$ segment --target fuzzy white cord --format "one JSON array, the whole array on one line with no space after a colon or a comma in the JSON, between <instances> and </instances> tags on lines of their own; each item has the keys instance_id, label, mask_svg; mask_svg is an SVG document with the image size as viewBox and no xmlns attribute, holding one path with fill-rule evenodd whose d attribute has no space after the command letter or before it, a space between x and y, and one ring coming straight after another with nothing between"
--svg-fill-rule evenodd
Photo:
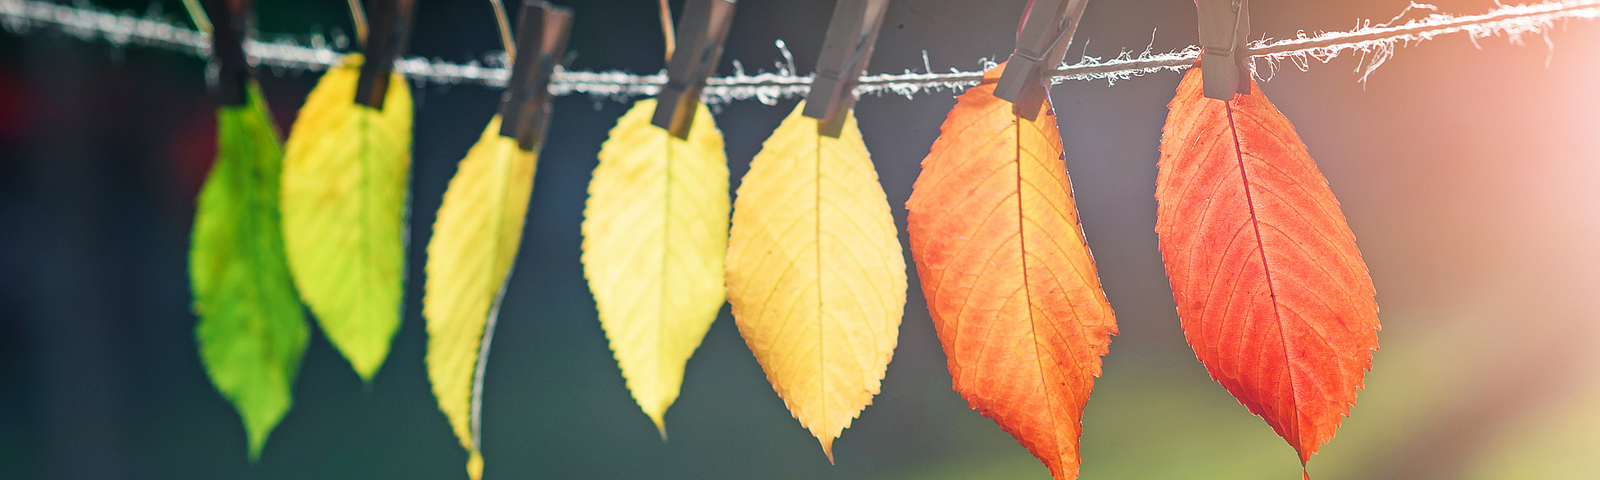
<instances>
[{"instance_id":1,"label":"fuzzy white cord","mask_svg":"<svg viewBox=\"0 0 1600 480\"><path fill-rule=\"evenodd\" d=\"M1253 42L1250 51L1255 60L1265 60L1272 71L1285 61L1303 70L1314 60L1325 62L1348 52L1362 55L1358 71L1364 78L1391 57L1396 46L1409 45L1447 34L1464 33L1475 39L1502 35L1519 44L1523 35L1547 33L1558 20L1600 17L1600 0L1549 0L1540 4L1501 6L1481 15L1460 16L1438 13L1432 6L1414 3L1392 21L1378 24L1363 20L1351 30ZM36 0L0 0L0 27L21 35L34 28L52 28L85 41L103 40L113 45L142 45L210 58L210 35L158 19L62 5ZM1151 73L1186 70L1200 54L1197 45L1175 51L1153 54L1148 48L1136 55L1126 51L1110 61L1087 56L1057 69L1052 81L1103 80L1113 82ZM701 97L708 105L753 99L770 104L780 99L802 96L809 90L811 75L799 75L786 66L777 71L747 74L736 60L734 75L709 79ZM508 77L505 52L494 52L481 61L457 63L413 57L396 59L396 70L416 82L436 84L476 84L503 88ZM622 98L655 95L667 79L664 73L643 75L612 71L570 71L558 68L548 88L553 95L585 94L596 97ZM344 54L329 46L322 36L312 36L306 44L288 39L247 42L246 49L251 64L280 72L287 70L320 71L341 62ZM912 73L864 75L855 91L856 96L891 94L909 97L917 93L947 89L956 91L979 83L984 72L953 70L947 73ZM1412 12L1436 11L1398 24L1401 18Z\"/></svg>"}]
</instances>

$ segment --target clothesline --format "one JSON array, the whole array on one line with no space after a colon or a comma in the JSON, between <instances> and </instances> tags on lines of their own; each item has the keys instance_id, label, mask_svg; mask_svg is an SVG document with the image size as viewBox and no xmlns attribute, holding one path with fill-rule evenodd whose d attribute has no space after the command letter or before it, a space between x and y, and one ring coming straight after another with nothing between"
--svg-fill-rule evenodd
<instances>
[{"instance_id":1,"label":"clothesline","mask_svg":"<svg viewBox=\"0 0 1600 480\"><path fill-rule=\"evenodd\" d=\"M1485 14L1462 16L1439 13L1434 6L1414 3L1388 23L1359 22L1352 30L1307 35L1303 32L1293 39L1253 41L1250 52L1254 60L1265 62L1270 72L1286 61L1300 70L1307 68L1312 60L1326 62L1345 53L1361 55L1357 68L1364 78L1391 57L1396 47L1422 42L1443 35L1463 33L1474 39L1503 35L1518 44L1524 35L1547 33L1558 20L1600 17L1600 0L1563 0L1524 5L1502 5ZM86 7L65 6L38 0L0 0L0 26L21 35L34 28L55 29L84 41L102 40L114 45L142 45L210 59L210 34L155 18L143 18ZM1174 51L1154 54L1148 47L1137 55L1128 50L1109 60L1085 56L1074 63L1060 66L1052 77L1055 83L1071 80L1105 80L1110 82L1162 71L1181 71L1193 64L1201 49L1195 45ZM736 60L734 75L709 78L701 97L708 104L753 99L769 103L806 94L812 76L796 74L790 66L780 66L779 71L747 74ZM420 84L474 84L503 88L509 75L503 52L494 52L481 61L458 63L414 57L396 59L396 71ZM549 86L552 95L586 94L598 97L634 97L655 95L666 80L665 72L642 75L613 70L600 72L557 69ZM306 45L284 37L268 41L252 40L245 47L251 64L276 70L320 71L341 63L344 55L315 35ZM921 72L864 75L855 91L857 96L889 93L908 97L917 93L945 89L958 90L978 83L984 72L953 70L947 73ZM787 58L781 39L777 46ZM1410 14L1421 17L1402 20Z\"/></svg>"}]
</instances>

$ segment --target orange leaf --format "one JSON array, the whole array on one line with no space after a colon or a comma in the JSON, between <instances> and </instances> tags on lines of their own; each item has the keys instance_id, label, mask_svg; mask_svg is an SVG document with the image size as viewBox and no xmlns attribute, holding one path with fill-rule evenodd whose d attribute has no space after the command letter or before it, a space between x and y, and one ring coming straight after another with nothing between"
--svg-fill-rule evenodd
<instances>
[{"instance_id":1,"label":"orange leaf","mask_svg":"<svg viewBox=\"0 0 1600 480\"><path fill-rule=\"evenodd\" d=\"M1033 122L1013 114L1013 105L992 95L1003 65L986 73L983 83L960 96L925 161L907 206L911 245L928 304L948 360L955 390L974 408L995 421L1043 461L1057 480L1077 478L1082 413L1116 326L1113 312L1101 289L1094 264L1078 221L1055 119L1048 106Z\"/></svg>"},{"instance_id":2,"label":"orange leaf","mask_svg":"<svg viewBox=\"0 0 1600 480\"><path fill-rule=\"evenodd\" d=\"M1303 464L1331 437L1354 401L1377 344L1378 319L1373 286L1338 203L1291 124L1256 88L1227 102L1204 98L1199 67L1188 71L1173 100L1162 139L1157 186L1159 242L1186 338L1213 378L1296 449Z\"/></svg>"}]
</instances>

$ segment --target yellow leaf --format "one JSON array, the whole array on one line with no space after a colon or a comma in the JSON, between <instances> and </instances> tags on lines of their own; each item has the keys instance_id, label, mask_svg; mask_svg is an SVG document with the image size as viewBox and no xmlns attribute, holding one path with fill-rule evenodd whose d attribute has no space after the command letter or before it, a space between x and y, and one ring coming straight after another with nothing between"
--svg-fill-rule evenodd
<instances>
[{"instance_id":1,"label":"yellow leaf","mask_svg":"<svg viewBox=\"0 0 1600 480\"><path fill-rule=\"evenodd\" d=\"M461 162L444 195L428 248L423 314L427 322L428 342L426 360L434 394L460 442L469 452L468 472L474 480L482 477L482 461L479 445L479 406L481 402L482 346L492 332L500 301L520 244L536 166L536 153L520 150L517 140L499 135L501 120L498 115L490 121L480 139Z\"/></svg>"},{"instance_id":2,"label":"yellow leaf","mask_svg":"<svg viewBox=\"0 0 1600 480\"><path fill-rule=\"evenodd\" d=\"M284 235L291 272L303 300L314 313L324 333L364 380L370 381L386 357L392 337L399 327L403 282L412 117L412 102L405 81L399 74L392 75L382 111L353 103L362 56L348 54L345 64L328 70L307 98L286 144L281 190Z\"/></svg>"},{"instance_id":3,"label":"yellow leaf","mask_svg":"<svg viewBox=\"0 0 1600 480\"><path fill-rule=\"evenodd\" d=\"M729 221L728 172L722 137L707 109L699 107L687 140L679 139L651 123L656 100L640 100L614 127L602 148L590 186L583 227L583 263L599 312L599 317L632 396L665 436L663 415L678 396L686 362L702 340L725 300L723 259L727 249Z\"/></svg>"},{"instance_id":4,"label":"yellow leaf","mask_svg":"<svg viewBox=\"0 0 1600 480\"><path fill-rule=\"evenodd\" d=\"M779 395L797 419L817 437L831 462L831 444L876 395L895 346L907 287L902 247L884 194L852 113L838 139L817 135L817 120L801 116L803 102L776 130L753 161L737 192L727 260L728 297L740 331Z\"/></svg>"}]
</instances>

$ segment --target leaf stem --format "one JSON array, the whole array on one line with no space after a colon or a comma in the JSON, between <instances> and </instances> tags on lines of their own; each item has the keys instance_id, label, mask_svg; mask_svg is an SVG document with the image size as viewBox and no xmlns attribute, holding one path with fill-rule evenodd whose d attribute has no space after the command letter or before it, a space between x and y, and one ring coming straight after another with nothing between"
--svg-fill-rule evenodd
<instances>
[{"instance_id":1,"label":"leaf stem","mask_svg":"<svg viewBox=\"0 0 1600 480\"><path fill-rule=\"evenodd\" d=\"M364 9L361 0L347 0L348 5L356 33L358 44L363 48L365 48L368 35L368 24Z\"/></svg>"},{"instance_id":2,"label":"leaf stem","mask_svg":"<svg viewBox=\"0 0 1600 480\"><path fill-rule=\"evenodd\" d=\"M192 21L198 30L202 32L209 33L213 33L213 27L198 0L184 0L183 3Z\"/></svg>"},{"instance_id":3,"label":"leaf stem","mask_svg":"<svg viewBox=\"0 0 1600 480\"><path fill-rule=\"evenodd\" d=\"M665 57L669 63L675 50L675 30L672 21L671 11L669 6L667 0L659 0L660 19L665 42Z\"/></svg>"},{"instance_id":4,"label":"leaf stem","mask_svg":"<svg viewBox=\"0 0 1600 480\"><path fill-rule=\"evenodd\" d=\"M514 61L516 54L515 42L509 25L508 16L504 6L502 0L489 0L495 15L501 39L502 46L507 55L509 61Z\"/></svg>"}]
</instances>

